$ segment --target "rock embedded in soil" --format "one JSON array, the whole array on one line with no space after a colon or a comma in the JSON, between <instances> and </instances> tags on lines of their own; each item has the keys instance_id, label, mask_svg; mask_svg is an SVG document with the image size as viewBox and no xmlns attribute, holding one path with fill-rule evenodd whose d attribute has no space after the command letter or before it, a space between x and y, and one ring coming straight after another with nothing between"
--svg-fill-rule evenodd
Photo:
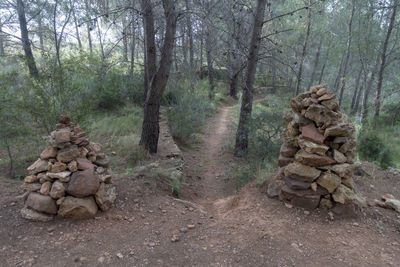
<instances>
[{"instance_id":1,"label":"rock embedded in soil","mask_svg":"<svg viewBox=\"0 0 400 267\"><path fill-rule=\"evenodd\" d=\"M400 200L394 199L386 199L385 204L386 207L389 207L400 213Z\"/></svg>"},{"instance_id":2,"label":"rock embedded in soil","mask_svg":"<svg viewBox=\"0 0 400 267\"><path fill-rule=\"evenodd\" d=\"M95 201L93 197L79 198L69 196L64 198L59 208L58 215L65 218L80 219L85 219L94 217L97 212L98 208Z\"/></svg>"},{"instance_id":3,"label":"rock embedded in soil","mask_svg":"<svg viewBox=\"0 0 400 267\"><path fill-rule=\"evenodd\" d=\"M330 199L322 198L319 205L319 208L326 210L333 208L333 206L334 206L332 201Z\"/></svg>"},{"instance_id":4,"label":"rock embedded in soil","mask_svg":"<svg viewBox=\"0 0 400 267\"><path fill-rule=\"evenodd\" d=\"M335 190L335 191L332 195L332 196L336 203L337 202L343 204L349 203L350 202L356 199L356 197L354 191L342 184Z\"/></svg>"},{"instance_id":5,"label":"rock embedded in soil","mask_svg":"<svg viewBox=\"0 0 400 267\"><path fill-rule=\"evenodd\" d=\"M53 216L39 212L36 211L28 208L27 207L23 207L20 212L22 217L28 220L34 221L43 222L51 221L53 218Z\"/></svg>"},{"instance_id":6,"label":"rock embedded in soil","mask_svg":"<svg viewBox=\"0 0 400 267\"><path fill-rule=\"evenodd\" d=\"M284 185L284 181L275 179L268 183L267 191L267 195L271 198L278 197L282 186Z\"/></svg>"},{"instance_id":7,"label":"rock embedded in soil","mask_svg":"<svg viewBox=\"0 0 400 267\"><path fill-rule=\"evenodd\" d=\"M117 196L116 194L116 190L115 186L109 185L101 182L100 186L95 195L95 199L97 204L102 211L107 211L115 201Z\"/></svg>"}]
</instances>

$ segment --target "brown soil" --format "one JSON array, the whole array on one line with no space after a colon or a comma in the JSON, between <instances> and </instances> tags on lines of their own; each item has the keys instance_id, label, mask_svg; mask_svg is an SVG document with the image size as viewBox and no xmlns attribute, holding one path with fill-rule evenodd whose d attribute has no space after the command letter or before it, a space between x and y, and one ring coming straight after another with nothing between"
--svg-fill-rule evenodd
<instances>
[{"instance_id":1,"label":"brown soil","mask_svg":"<svg viewBox=\"0 0 400 267\"><path fill-rule=\"evenodd\" d=\"M19 182L0 179L0 266L179 266L349 266L394 266L400 263L400 232L399 216L394 211L368 207L357 219L329 219L327 212L318 210L306 215L302 209L287 207L284 203L269 198L255 185L248 185L236 193L233 181L227 175L229 164L236 160L228 153L224 153L222 149L230 133L228 126L231 107L223 107L219 113L210 121L205 130L205 140L200 149L184 152L186 178L181 201L158 189L149 177L120 177L115 180L119 193L115 207L108 212L99 214L95 219L80 221L63 220L59 219L46 223L28 222L20 217L19 211L23 204L14 197L20 193ZM386 177L382 179L376 176L375 180L364 178L357 182L361 191L371 197L378 197L385 193L393 193L399 199L399 177ZM176 242L170 241L174 234L180 239ZM390 184L398 189L388 188L382 184ZM194 229L188 229L187 225L194 225Z\"/></svg>"}]
</instances>

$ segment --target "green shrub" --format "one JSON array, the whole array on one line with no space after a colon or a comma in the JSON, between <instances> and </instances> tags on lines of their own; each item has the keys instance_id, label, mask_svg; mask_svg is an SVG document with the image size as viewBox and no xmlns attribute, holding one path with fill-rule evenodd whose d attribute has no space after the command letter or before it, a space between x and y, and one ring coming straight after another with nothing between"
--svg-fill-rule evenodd
<instances>
[{"instance_id":1,"label":"green shrub","mask_svg":"<svg viewBox=\"0 0 400 267\"><path fill-rule=\"evenodd\" d=\"M249 133L249 152L261 160L274 161L278 158L280 145L279 135L283 128L282 119L282 109L266 106L259 103L255 103L250 124Z\"/></svg>"},{"instance_id":2,"label":"green shrub","mask_svg":"<svg viewBox=\"0 0 400 267\"><path fill-rule=\"evenodd\" d=\"M197 93L195 90L189 90L184 92L181 97L177 100L178 102L174 104L172 109L168 110L168 114L171 131L173 137L178 139L184 143L190 143L189 139L192 134L200 132L206 117L210 115L215 109L215 105L209 102L207 97Z\"/></svg>"},{"instance_id":3,"label":"green shrub","mask_svg":"<svg viewBox=\"0 0 400 267\"><path fill-rule=\"evenodd\" d=\"M192 144L195 138L192 138L193 134L199 133L207 117L213 114L216 109L216 102L210 101L208 95L209 91L207 82L187 79L178 80L172 79L164 95L163 104L171 107L167 112L172 136L177 139L183 144L187 145Z\"/></svg>"},{"instance_id":4,"label":"green shrub","mask_svg":"<svg viewBox=\"0 0 400 267\"><path fill-rule=\"evenodd\" d=\"M385 169L393 165L393 159L392 152L390 148L374 131L369 129L361 133L358 140L357 148L358 154L360 159L370 161L375 163L381 167Z\"/></svg>"}]
</instances>

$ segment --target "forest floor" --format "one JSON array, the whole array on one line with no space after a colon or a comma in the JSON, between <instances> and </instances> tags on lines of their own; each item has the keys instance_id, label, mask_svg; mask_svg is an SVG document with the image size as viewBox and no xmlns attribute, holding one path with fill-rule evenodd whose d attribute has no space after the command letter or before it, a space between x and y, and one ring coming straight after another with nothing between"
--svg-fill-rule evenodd
<instances>
[{"instance_id":1,"label":"forest floor","mask_svg":"<svg viewBox=\"0 0 400 267\"><path fill-rule=\"evenodd\" d=\"M187 177L183 186L181 200L171 197L169 193L153 185L148 178L141 176L130 176L118 177L114 182L118 188L119 196L113 208L105 213L99 213L95 219L79 221L57 219L47 223L30 222L21 218L19 212L23 204L16 199L21 182L4 179L0 179L0 266L192 266L397 266L400 261L400 217L394 211L367 207L357 219L330 218L327 212L318 210L309 213L299 208L291 207L275 199L269 199L260 186L251 183L236 192L234 181L227 176L232 163L241 164L239 160L222 149L232 133L228 127L232 107L224 106L208 123L204 131L205 137L201 146L183 152L185 161L184 172ZM375 179L357 181L361 192L370 198L378 198L386 192L400 197L399 177L389 177L383 172L375 175Z\"/></svg>"}]
</instances>

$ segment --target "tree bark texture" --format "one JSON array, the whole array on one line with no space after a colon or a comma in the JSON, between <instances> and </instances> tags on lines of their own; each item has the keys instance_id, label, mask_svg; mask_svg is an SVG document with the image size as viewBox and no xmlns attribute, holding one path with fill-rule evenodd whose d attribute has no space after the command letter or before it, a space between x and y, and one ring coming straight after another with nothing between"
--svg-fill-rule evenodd
<instances>
[{"instance_id":1,"label":"tree bark texture","mask_svg":"<svg viewBox=\"0 0 400 267\"><path fill-rule=\"evenodd\" d=\"M156 51L155 36L154 19L153 12L150 0L142 0L143 18L144 27L145 43L146 51L145 49L146 57L145 68L144 93L144 99L146 102L147 95L149 90L151 86L152 81L156 72Z\"/></svg>"},{"instance_id":2,"label":"tree bark texture","mask_svg":"<svg viewBox=\"0 0 400 267\"><path fill-rule=\"evenodd\" d=\"M341 87L340 89L338 102L339 106L340 107L342 103L343 95L345 88L346 83L346 79L348 63L350 56L350 50L352 38L352 27L353 19L355 11L355 0L353 0L352 3L352 8L350 20L348 26L348 33L347 48L343 71L341 79Z\"/></svg>"},{"instance_id":3,"label":"tree bark texture","mask_svg":"<svg viewBox=\"0 0 400 267\"><path fill-rule=\"evenodd\" d=\"M394 26L396 15L398 4L398 0L392 0L391 3L393 7L393 8L390 20L385 38L383 43L381 56L380 63L380 67L378 75L378 82L376 92L375 105L374 114L374 118L380 117L379 116L381 101L381 92L382 88L384 71L386 66L387 50L388 45L391 34Z\"/></svg>"},{"instance_id":4,"label":"tree bark texture","mask_svg":"<svg viewBox=\"0 0 400 267\"><path fill-rule=\"evenodd\" d=\"M192 27L190 9L191 11L189 0L185 0L186 12L187 10L186 19L186 26L188 35L189 43L189 57L190 69L193 70L194 66L194 48L193 35L193 31Z\"/></svg>"},{"instance_id":5,"label":"tree bark texture","mask_svg":"<svg viewBox=\"0 0 400 267\"><path fill-rule=\"evenodd\" d=\"M8 142L8 138L6 137L4 137L4 141L7 149L7 153L9 158L10 163L9 168L9 174L10 178L15 178L14 161L10 145Z\"/></svg>"},{"instance_id":6,"label":"tree bark texture","mask_svg":"<svg viewBox=\"0 0 400 267\"><path fill-rule=\"evenodd\" d=\"M149 88L144 107L144 114L140 144L144 146L145 149L151 153L157 153L159 133L159 113L161 98L167 84L172 63L173 52L175 43L175 36L177 20L177 14L175 8L175 2L170 0L162 0L166 21L166 27L160 62L158 70L156 71ZM154 20L151 20L154 24ZM147 24L150 21L146 21Z\"/></svg>"},{"instance_id":7,"label":"tree bark texture","mask_svg":"<svg viewBox=\"0 0 400 267\"><path fill-rule=\"evenodd\" d=\"M234 154L239 157L243 156L247 153L248 149L248 144L249 124L251 119L253 96L253 88L256 71L258 57L258 53L260 45L261 39L261 35L263 23L264 11L265 13L266 0L258 0L255 14L249 53L248 60L246 75L246 79L243 88L243 93L240 113L239 122L237 130L236 135L235 149Z\"/></svg>"},{"instance_id":8,"label":"tree bark texture","mask_svg":"<svg viewBox=\"0 0 400 267\"><path fill-rule=\"evenodd\" d=\"M22 44L24 51L26 59L26 61L31 77L36 78L40 77L39 76L34 57L32 51L28 33L27 24L25 13L25 9L24 4L22 0L17 0L17 10L19 22L20 27Z\"/></svg>"},{"instance_id":9,"label":"tree bark texture","mask_svg":"<svg viewBox=\"0 0 400 267\"><path fill-rule=\"evenodd\" d=\"M319 62L321 47L323 42L323 38L321 37L317 50L317 51L314 63L313 69L308 87L309 89L312 86L315 79L315 77Z\"/></svg>"},{"instance_id":10,"label":"tree bark texture","mask_svg":"<svg viewBox=\"0 0 400 267\"><path fill-rule=\"evenodd\" d=\"M358 90L359 88L360 81L362 73L362 69L361 67L355 81L354 92L353 91L352 101L350 107L350 114L354 114L356 109L355 108L356 103L357 99L358 96L360 91Z\"/></svg>"},{"instance_id":11,"label":"tree bark texture","mask_svg":"<svg viewBox=\"0 0 400 267\"><path fill-rule=\"evenodd\" d=\"M240 76L240 71L235 73L230 77L230 96L235 99L237 99L238 84L239 74Z\"/></svg>"},{"instance_id":12,"label":"tree bark texture","mask_svg":"<svg viewBox=\"0 0 400 267\"><path fill-rule=\"evenodd\" d=\"M308 39L309 39L311 24L311 9L310 6L307 11L307 26L306 33L302 49L302 52L300 60L299 69L297 75L297 79L295 91L295 95L298 95L299 91L301 85L303 68L304 60L306 56L307 52ZM309 6L311 5L311 0L309 2Z\"/></svg>"},{"instance_id":13,"label":"tree bark texture","mask_svg":"<svg viewBox=\"0 0 400 267\"><path fill-rule=\"evenodd\" d=\"M135 55L136 45L136 23L135 18L132 11L131 20L131 33L130 52L130 76L133 77L134 73Z\"/></svg>"},{"instance_id":14,"label":"tree bark texture","mask_svg":"<svg viewBox=\"0 0 400 267\"><path fill-rule=\"evenodd\" d=\"M2 32L1 33L2 29L2 24L0 20L0 57L4 57L5 56L4 43L4 36Z\"/></svg>"},{"instance_id":15,"label":"tree bark texture","mask_svg":"<svg viewBox=\"0 0 400 267\"><path fill-rule=\"evenodd\" d=\"M213 64L212 51L212 43L211 45L212 40L211 33L209 29L207 29L206 40L206 54L207 66L209 82L210 90L209 95L211 99L213 97L215 85L214 84L214 70L212 64Z\"/></svg>"}]
</instances>

